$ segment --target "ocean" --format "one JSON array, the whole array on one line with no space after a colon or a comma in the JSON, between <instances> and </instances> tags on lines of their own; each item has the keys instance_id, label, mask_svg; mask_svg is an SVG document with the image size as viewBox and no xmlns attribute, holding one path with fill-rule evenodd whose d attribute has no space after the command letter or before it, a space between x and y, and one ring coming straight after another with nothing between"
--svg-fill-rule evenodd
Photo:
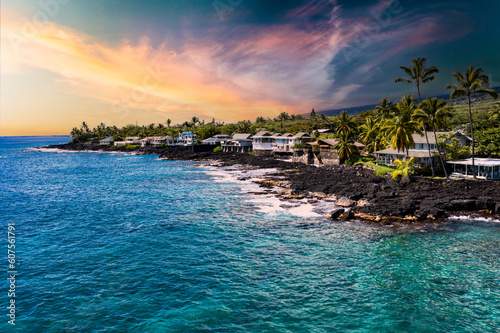
<instances>
[{"instance_id":1,"label":"ocean","mask_svg":"<svg viewBox=\"0 0 500 333\"><path fill-rule=\"evenodd\" d=\"M12 279L5 283L1 292L1 332L500 332L500 222L466 219L428 230L399 230L360 223L329 221L308 209L286 209L271 198L254 195L255 185L229 177L229 173L193 162L160 160L156 157L115 154L36 151L28 147L67 142L67 137L1 137L0 142L0 203L2 255L4 275L9 279L13 269L15 297L9 296ZM15 300L14 327L12 321L11 300ZM15 253L8 253L8 244L15 244Z\"/></svg>"}]
</instances>

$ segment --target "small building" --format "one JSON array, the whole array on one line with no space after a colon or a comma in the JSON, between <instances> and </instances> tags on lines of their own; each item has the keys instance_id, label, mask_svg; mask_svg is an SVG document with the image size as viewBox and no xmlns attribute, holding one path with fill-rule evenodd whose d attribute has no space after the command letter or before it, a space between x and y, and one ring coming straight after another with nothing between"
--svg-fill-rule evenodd
<instances>
[{"instance_id":1,"label":"small building","mask_svg":"<svg viewBox=\"0 0 500 333\"><path fill-rule=\"evenodd\" d=\"M291 149L294 144L294 135L290 133L280 134L279 133L274 135L274 141L272 144L272 149L273 153L291 153L293 149Z\"/></svg>"},{"instance_id":2,"label":"small building","mask_svg":"<svg viewBox=\"0 0 500 333\"><path fill-rule=\"evenodd\" d=\"M99 141L99 145L113 145L114 141L113 137L108 137Z\"/></svg>"},{"instance_id":3,"label":"small building","mask_svg":"<svg viewBox=\"0 0 500 333\"><path fill-rule=\"evenodd\" d=\"M474 164L475 174L478 179L499 180L500 178L500 159L486 158L475 158ZM447 163L453 165L453 172L451 176L453 178L473 178L472 158L458 161L448 161Z\"/></svg>"},{"instance_id":4,"label":"small building","mask_svg":"<svg viewBox=\"0 0 500 333\"><path fill-rule=\"evenodd\" d=\"M122 141L117 141L116 140L115 145L139 145L141 144L140 137L127 137Z\"/></svg>"},{"instance_id":5,"label":"small building","mask_svg":"<svg viewBox=\"0 0 500 333\"><path fill-rule=\"evenodd\" d=\"M204 144L213 145L218 145L223 143L231 139L231 136L230 136L226 134L219 134L201 141L203 145Z\"/></svg>"},{"instance_id":6,"label":"small building","mask_svg":"<svg viewBox=\"0 0 500 333\"><path fill-rule=\"evenodd\" d=\"M271 153L273 148L272 145L275 139L275 136L271 133L267 131L260 131L254 136L253 137L253 150L256 154Z\"/></svg>"},{"instance_id":7,"label":"small building","mask_svg":"<svg viewBox=\"0 0 500 333\"><path fill-rule=\"evenodd\" d=\"M177 144L179 145L186 146L193 146L196 140L196 136L191 132L182 132L177 140Z\"/></svg>"},{"instance_id":8,"label":"small building","mask_svg":"<svg viewBox=\"0 0 500 333\"><path fill-rule=\"evenodd\" d=\"M251 134L247 133L241 134L234 134L232 139L226 141L221 144L221 146L224 152L239 152L243 153L252 151L253 143L253 139Z\"/></svg>"}]
</instances>

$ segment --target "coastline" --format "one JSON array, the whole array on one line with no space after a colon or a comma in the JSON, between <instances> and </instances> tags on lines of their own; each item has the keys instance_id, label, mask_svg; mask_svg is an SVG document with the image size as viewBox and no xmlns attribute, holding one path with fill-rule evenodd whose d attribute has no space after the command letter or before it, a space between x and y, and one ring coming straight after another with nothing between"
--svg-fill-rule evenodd
<instances>
[{"instance_id":1,"label":"coastline","mask_svg":"<svg viewBox=\"0 0 500 333\"><path fill-rule=\"evenodd\" d=\"M264 193L276 195L280 200L289 201L303 199L313 202L324 200L331 202L332 208L324 217L340 221L355 220L382 225L440 223L448 221L448 217L470 216L500 219L500 183L492 181L431 179L422 177L413 177L408 181L394 181L389 177L377 177L372 170L357 166L330 166L320 167L285 161L269 156L253 156L248 154L203 152L195 153L185 147L171 147L163 148L145 147L131 151L123 147L101 146L88 146L69 144L55 145L39 148L73 151L108 152L131 153L141 155L158 155L160 159L173 160L185 160L207 162L217 162L215 166L243 165L256 169L279 169L277 173L267 175L261 181L257 181Z\"/></svg>"}]
</instances>

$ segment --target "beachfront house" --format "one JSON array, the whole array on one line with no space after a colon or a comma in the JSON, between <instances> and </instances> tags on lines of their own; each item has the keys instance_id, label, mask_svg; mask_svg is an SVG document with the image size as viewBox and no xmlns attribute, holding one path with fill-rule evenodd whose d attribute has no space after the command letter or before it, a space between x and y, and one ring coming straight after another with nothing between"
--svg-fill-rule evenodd
<instances>
[{"instance_id":1,"label":"beachfront house","mask_svg":"<svg viewBox=\"0 0 500 333\"><path fill-rule=\"evenodd\" d=\"M214 145L218 145L223 143L231 139L231 136L230 136L226 134L219 134L201 141L202 144Z\"/></svg>"},{"instance_id":2,"label":"beachfront house","mask_svg":"<svg viewBox=\"0 0 500 333\"><path fill-rule=\"evenodd\" d=\"M340 165L340 159L337 151L334 146L339 142L335 139L320 139L312 142L305 142L308 148L304 149L295 150L291 161L307 164L320 165ZM366 146L363 144L358 142L354 142L355 146L360 150Z\"/></svg>"},{"instance_id":3,"label":"beachfront house","mask_svg":"<svg viewBox=\"0 0 500 333\"><path fill-rule=\"evenodd\" d=\"M117 141L116 140L115 145L119 146L122 145L139 145L141 144L140 139L140 137L127 137L122 141Z\"/></svg>"},{"instance_id":4,"label":"beachfront house","mask_svg":"<svg viewBox=\"0 0 500 333\"><path fill-rule=\"evenodd\" d=\"M114 141L113 137L108 137L99 141L99 145L113 145Z\"/></svg>"},{"instance_id":5,"label":"beachfront house","mask_svg":"<svg viewBox=\"0 0 500 333\"><path fill-rule=\"evenodd\" d=\"M225 152L239 152L243 153L252 151L253 145L253 139L251 134L247 133L240 134L234 134L230 140L227 140L221 144L222 150Z\"/></svg>"},{"instance_id":6,"label":"beachfront house","mask_svg":"<svg viewBox=\"0 0 500 333\"><path fill-rule=\"evenodd\" d=\"M486 158L475 158L474 165L475 172L477 179L500 180L500 159ZM458 161L448 161L447 163L453 165L453 172L451 176L453 178L473 178L472 158Z\"/></svg>"},{"instance_id":7,"label":"beachfront house","mask_svg":"<svg viewBox=\"0 0 500 333\"><path fill-rule=\"evenodd\" d=\"M195 135L191 132L182 132L177 140L177 145L186 146L193 146L195 143L196 139L196 135Z\"/></svg>"},{"instance_id":8,"label":"beachfront house","mask_svg":"<svg viewBox=\"0 0 500 333\"><path fill-rule=\"evenodd\" d=\"M257 154L262 154L271 153L273 148L273 146L272 145L275 139L275 136L271 133L267 131L260 131L254 136L253 137L253 151Z\"/></svg>"},{"instance_id":9,"label":"beachfront house","mask_svg":"<svg viewBox=\"0 0 500 333\"><path fill-rule=\"evenodd\" d=\"M142 147L148 146L159 147L160 147L165 144L168 145L174 145L176 141L174 137L168 136L157 136L153 137L147 137L143 139L139 140Z\"/></svg>"},{"instance_id":10,"label":"beachfront house","mask_svg":"<svg viewBox=\"0 0 500 333\"><path fill-rule=\"evenodd\" d=\"M433 154L437 151L435 143L435 137L433 132L428 132L429 146L428 145L425 136L417 134L412 135L415 143L414 148L408 149L408 155L406 149L398 150L391 147L383 150L375 151L374 154L378 163L383 163L387 165L393 165L396 159L402 160L407 157L416 157L419 165L429 165L430 163L428 149L430 146L431 154ZM457 138L462 146L469 146L473 140L460 132L437 132L436 134L439 141L443 141L446 143L450 143L452 138ZM437 168L438 160L434 158L434 164Z\"/></svg>"}]
</instances>

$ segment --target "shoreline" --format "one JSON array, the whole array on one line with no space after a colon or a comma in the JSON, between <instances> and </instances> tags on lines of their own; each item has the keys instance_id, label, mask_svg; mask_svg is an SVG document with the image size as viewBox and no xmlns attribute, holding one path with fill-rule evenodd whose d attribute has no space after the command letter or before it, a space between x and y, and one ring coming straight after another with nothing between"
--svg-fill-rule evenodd
<instances>
[{"instance_id":1,"label":"shoreline","mask_svg":"<svg viewBox=\"0 0 500 333\"><path fill-rule=\"evenodd\" d=\"M258 186L272 192L282 200L304 199L313 200L328 200L332 202L332 210L324 217L342 221L355 220L382 225L449 222L448 217L467 216L489 218L496 220L500 219L500 184L494 181L433 179L421 177L413 177L408 181L397 182L388 177L377 177L373 171L362 166L328 166L320 167L285 161L268 156L256 156L240 153L205 152L195 153L186 147L170 147L164 148L144 147L131 151L124 147L104 146L86 146L70 143L66 144L41 147L37 149L54 149L72 151L107 152L114 153L119 152L140 155L158 155L159 159L172 160L182 160L206 162L216 162L216 166L229 166L239 164L258 169L279 169L278 173L268 175Z\"/></svg>"}]
</instances>

